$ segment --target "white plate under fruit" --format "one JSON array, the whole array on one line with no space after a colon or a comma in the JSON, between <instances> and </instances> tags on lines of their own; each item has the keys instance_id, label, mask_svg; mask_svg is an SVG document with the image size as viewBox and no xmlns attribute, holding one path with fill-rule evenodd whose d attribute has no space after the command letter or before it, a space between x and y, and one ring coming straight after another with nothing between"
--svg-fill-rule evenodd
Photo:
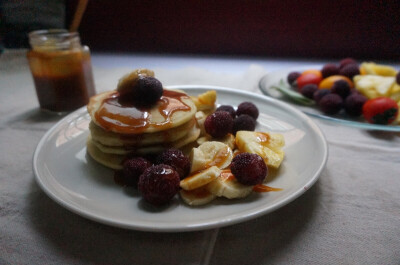
<instances>
[{"instance_id":1,"label":"white plate under fruit","mask_svg":"<svg viewBox=\"0 0 400 265\"><path fill-rule=\"evenodd\" d=\"M121 187L113 181L113 171L98 164L86 154L86 141L89 132L88 127L90 119L85 107L75 111L54 125L41 139L34 154L33 167L37 182L48 196L64 207L82 216L101 223L123 228L147 231L167 232L200 230L230 225L248 220L273 211L294 200L308 190L317 180L326 163L328 153L326 140L320 130L309 117L289 105L267 97L239 90L210 86L176 86L168 88L185 90L189 95L197 95L209 90L217 90L217 104L228 104L235 107L243 101L251 101L258 106L260 113L256 130L283 133L286 143L284 148L285 158L277 176L266 184L283 190L282 191L261 193L253 193L245 199L233 200L219 198L209 204L199 207L191 207L183 203L177 195L167 206L160 208L150 207L134 189Z\"/></svg>"}]
</instances>

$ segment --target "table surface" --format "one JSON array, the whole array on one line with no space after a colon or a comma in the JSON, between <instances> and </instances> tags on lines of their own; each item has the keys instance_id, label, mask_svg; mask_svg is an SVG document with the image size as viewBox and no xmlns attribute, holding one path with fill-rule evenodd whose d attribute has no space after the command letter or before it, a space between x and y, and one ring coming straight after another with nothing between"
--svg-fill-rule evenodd
<instances>
[{"instance_id":1,"label":"table surface","mask_svg":"<svg viewBox=\"0 0 400 265\"><path fill-rule=\"evenodd\" d=\"M27 64L24 51L6 50L0 58L0 160L0 264L400 264L400 152L400 133L363 130L314 119L326 137L329 148L328 162L319 179L306 193L291 203L271 213L246 222L230 226L202 231L174 233L158 233L128 230L100 224L81 217L62 207L47 196L35 182L32 166L32 157L39 140L61 117L44 113L39 110L32 79ZM114 89L119 77L130 70L141 67L153 69L164 85L200 84L224 86L248 90L258 93L257 82L265 73L294 66L324 63L323 61L278 59L160 55L120 54L92 54L92 60L97 92ZM400 64L391 64L400 69Z\"/></svg>"}]
</instances>

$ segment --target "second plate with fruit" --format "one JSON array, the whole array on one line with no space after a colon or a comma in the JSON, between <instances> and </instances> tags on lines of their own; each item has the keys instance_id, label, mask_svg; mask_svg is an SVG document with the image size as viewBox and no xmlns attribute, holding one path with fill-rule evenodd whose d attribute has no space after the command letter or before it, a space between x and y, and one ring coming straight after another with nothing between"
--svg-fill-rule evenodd
<instances>
[{"instance_id":1,"label":"second plate with fruit","mask_svg":"<svg viewBox=\"0 0 400 265\"><path fill-rule=\"evenodd\" d=\"M396 132L400 131L400 115L398 110L400 103L400 86L396 80L397 70L389 65L383 65L370 62L356 63L346 76L339 72L340 62L321 65L312 65L295 67L268 73L259 81L259 87L263 94L286 102L294 106L310 116L340 124L370 130L392 131ZM322 97L326 97L322 102L318 102ZM327 98L325 94L331 94Z\"/></svg>"}]
</instances>

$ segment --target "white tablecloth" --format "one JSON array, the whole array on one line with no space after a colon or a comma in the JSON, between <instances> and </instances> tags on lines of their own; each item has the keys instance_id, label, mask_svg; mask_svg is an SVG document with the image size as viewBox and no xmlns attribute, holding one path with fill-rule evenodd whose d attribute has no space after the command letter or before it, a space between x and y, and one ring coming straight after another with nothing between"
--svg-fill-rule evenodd
<instances>
[{"instance_id":1,"label":"white tablecloth","mask_svg":"<svg viewBox=\"0 0 400 265\"><path fill-rule=\"evenodd\" d=\"M400 133L368 131L315 120L327 138L329 149L329 156L327 164L319 179L313 187L293 202L274 212L244 223L205 231L177 233L155 233L126 230L96 223L72 213L50 199L35 182L32 167L32 156L37 144L46 131L58 121L60 117L43 113L39 110L32 79L23 52L7 51L0 58L0 264L381 264L400 264ZM193 84L217 85L257 91L257 82L264 73L270 70L268 66L280 66L279 60L270 61L270 64L240 62L243 70L229 71L229 67L218 71L213 63L225 61L202 61L202 67L185 65L172 57L160 59L162 67L152 62L158 78L166 85ZM140 57L134 57L130 68L108 67L94 64L95 80L98 92L115 88L118 78L128 70L143 66L134 61Z\"/></svg>"}]
</instances>

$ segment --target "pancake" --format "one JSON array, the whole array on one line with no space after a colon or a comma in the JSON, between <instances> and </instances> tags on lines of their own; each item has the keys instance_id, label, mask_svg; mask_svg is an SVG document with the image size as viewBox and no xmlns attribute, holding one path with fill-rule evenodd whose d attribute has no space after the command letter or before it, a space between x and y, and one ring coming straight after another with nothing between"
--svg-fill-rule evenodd
<instances>
[{"instance_id":1,"label":"pancake","mask_svg":"<svg viewBox=\"0 0 400 265\"><path fill-rule=\"evenodd\" d=\"M197 106L201 107L205 104L209 106L215 106L215 93L210 92L194 97L188 96L184 91L163 89L162 96L153 104L147 107L134 101L139 99L135 97L144 95L134 93L148 93L140 89L145 88L152 93L157 86L147 88L141 81L144 77L154 77L154 72L147 69L137 69L121 78L116 89L96 95L90 98L87 108L92 121L89 125L90 134L87 141L87 152L96 162L113 169L122 169L122 162L126 159L133 156L140 156L159 153L168 148L182 148L197 145L196 141L201 133L198 120L196 116ZM140 88L135 86L140 84Z\"/></svg>"},{"instance_id":2,"label":"pancake","mask_svg":"<svg viewBox=\"0 0 400 265\"><path fill-rule=\"evenodd\" d=\"M129 135L125 134L118 134L114 132L105 130L98 126L94 122L90 122L89 127L91 134L93 140L107 146L114 146L118 147L127 146L145 146L150 145L167 143L175 141L181 138L186 135L191 128L196 125L196 120L197 119L193 118L185 123L179 126L166 130L158 132L153 133L133 134Z\"/></svg>"},{"instance_id":3,"label":"pancake","mask_svg":"<svg viewBox=\"0 0 400 265\"><path fill-rule=\"evenodd\" d=\"M161 152L165 149L170 148L179 148L191 142L196 141L200 134L200 130L197 126L193 126L190 131L189 131L181 138L173 142L143 146L139 147L135 146L110 146L104 145L96 141L89 135L89 140L95 145L96 145L101 152L105 153L122 155L135 154L148 154Z\"/></svg>"},{"instance_id":4,"label":"pancake","mask_svg":"<svg viewBox=\"0 0 400 265\"><path fill-rule=\"evenodd\" d=\"M116 155L104 153L98 149L98 147L89 139L88 138L87 145L87 153L97 162L102 165L112 169L119 170L123 168L122 163L126 157L127 156L121 155Z\"/></svg>"},{"instance_id":5,"label":"pancake","mask_svg":"<svg viewBox=\"0 0 400 265\"><path fill-rule=\"evenodd\" d=\"M154 133L177 127L190 121L194 116L197 110L193 101L185 92L164 89L163 96L155 105L148 109L140 109L125 103L122 105L119 98L119 92L115 91L106 92L93 96L90 100L87 108L93 122L97 125L105 130L121 134L133 134Z\"/></svg>"},{"instance_id":6,"label":"pancake","mask_svg":"<svg viewBox=\"0 0 400 265\"><path fill-rule=\"evenodd\" d=\"M87 144L87 151L91 157L99 163L107 167L118 170L122 169L122 164L125 159L132 156L137 155L142 155L158 153L168 148L174 147L175 148L181 148L194 142L199 137L200 133L200 129L194 126L187 135L175 142L171 143L167 145L156 145L140 148L126 152L126 150L121 149L114 149L107 147L101 145L92 140L90 136L88 137Z\"/></svg>"}]
</instances>

